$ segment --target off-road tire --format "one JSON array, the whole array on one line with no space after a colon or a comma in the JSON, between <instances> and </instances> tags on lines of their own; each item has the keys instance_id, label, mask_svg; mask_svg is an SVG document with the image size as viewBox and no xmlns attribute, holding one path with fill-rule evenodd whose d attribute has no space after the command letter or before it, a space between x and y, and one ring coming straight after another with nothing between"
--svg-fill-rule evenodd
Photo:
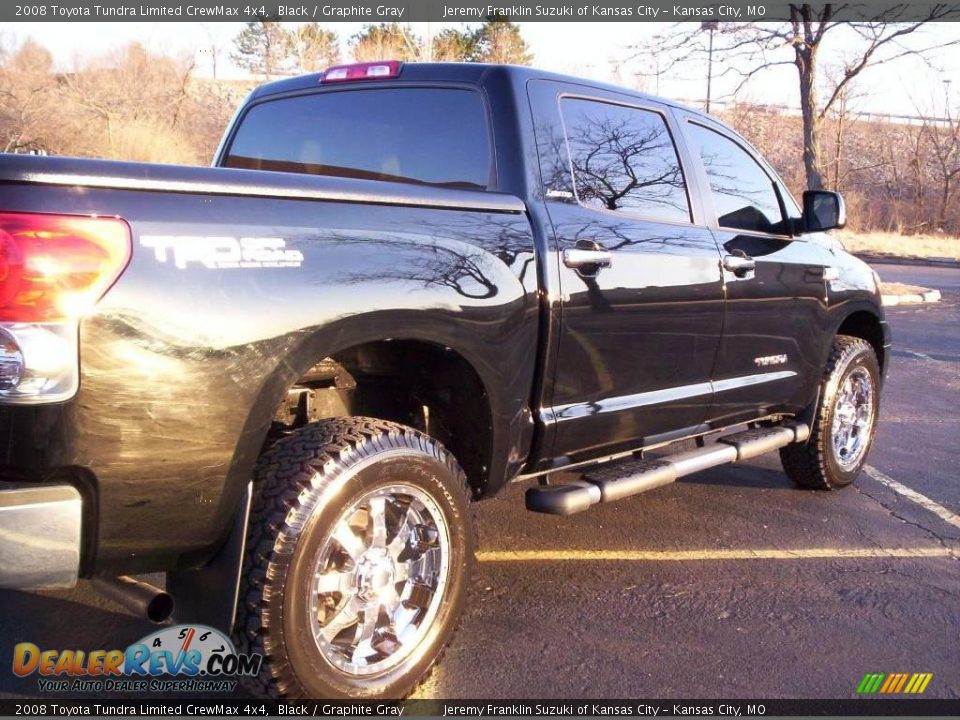
<instances>
[{"instance_id":1,"label":"off-road tire","mask_svg":"<svg viewBox=\"0 0 960 720\"><path fill-rule=\"evenodd\" d=\"M876 429L880 395L880 369L876 354L870 343L860 338L840 335L836 337L826 365L818 402L811 425L809 439L804 443L795 443L779 449L784 472L798 485L805 488L824 490L838 489L849 485L855 480L866 460ZM858 367L865 367L873 384L874 410L874 419L867 438L867 445L855 466L848 468L841 467L836 458L831 436L831 430L838 392L846 377Z\"/></svg>"},{"instance_id":2,"label":"off-road tire","mask_svg":"<svg viewBox=\"0 0 960 720\"><path fill-rule=\"evenodd\" d=\"M452 636L462 613L474 565L474 535L468 482L456 461L437 441L413 429L395 423L363 417L331 419L304 426L270 447L259 460L254 471L255 484L234 636L240 652L263 654L264 660L260 674L245 685L258 696L270 698L404 698L428 675ZM324 533L324 521L329 524L353 497L383 481L371 476L371 468L394 477L405 472L404 479L428 491L443 513L450 535L449 578L431 630L408 661L380 676L360 678L346 676L331 665L317 649L312 633L290 608L298 572L302 574L307 556L297 550L311 543L310 534ZM378 465L377 456L390 457Z\"/></svg>"}]
</instances>

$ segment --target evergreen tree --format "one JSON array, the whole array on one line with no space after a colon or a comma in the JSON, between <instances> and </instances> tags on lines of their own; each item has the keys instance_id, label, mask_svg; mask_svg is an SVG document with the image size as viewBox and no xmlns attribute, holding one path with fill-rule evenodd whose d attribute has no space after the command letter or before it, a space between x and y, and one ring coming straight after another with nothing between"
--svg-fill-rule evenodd
<instances>
[{"instance_id":1,"label":"evergreen tree","mask_svg":"<svg viewBox=\"0 0 960 720\"><path fill-rule=\"evenodd\" d=\"M433 60L441 62L461 62L473 59L477 55L476 40L476 34L470 31L452 28L445 28L434 37L432 47Z\"/></svg>"},{"instance_id":2,"label":"evergreen tree","mask_svg":"<svg viewBox=\"0 0 960 720\"><path fill-rule=\"evenodd\" d=\"M499 19L497 15L491 15L474 33L474 53L469 59L478 62L529 65L532 61L532 55L526 42L522 37L519 26L507 20Z\"/></svg>"},{"instance_id":3,"label":"evergreen tree","mask_svg":"<svg viewBox=\"0 0 960 720\"><path fill-rule=\"evenodd\" d=\"M280 23L260 20L247 23L245 28L238 34L234 41L235 49L231 57L240 67L269 78L275 74L283 71L288 63L290 51L290 45L287 33Z\"/></svg>"}]
</instances>

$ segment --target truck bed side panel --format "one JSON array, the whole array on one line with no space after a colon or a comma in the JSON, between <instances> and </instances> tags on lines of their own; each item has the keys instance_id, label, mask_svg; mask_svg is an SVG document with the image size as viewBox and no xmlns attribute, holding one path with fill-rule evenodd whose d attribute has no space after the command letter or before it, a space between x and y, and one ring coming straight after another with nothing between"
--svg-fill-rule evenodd
<instances>
[{"instance_id":1,"label":"truck bed side panel","mask_svg":"<svg viewBox=\"0 0 960 720\"><path fill-rule=\"evenodd\" d=\"M291 383L321 358L363 342L388 339L416 339L450 347L472 365L484 384L492 407L494 432L490 489L500 486L525 458L537 329L536 275L533 238L523 213L232 195L25 184L5 185L2 210L120 215L133 230L133 257L125 273L81 325L81 386L74 400L54 406L0 407L0 431L7 440L0 463L8 474L40 477L67 467L86 479L102 513L88 509L97 531L88 540L88 564L95 548L97 572L126 572L172 566L218 542L248 480L273 415ZM287 266L252 260L232 267L234 245L244 239L282 241Z\"/></svg>"}]
</instances>

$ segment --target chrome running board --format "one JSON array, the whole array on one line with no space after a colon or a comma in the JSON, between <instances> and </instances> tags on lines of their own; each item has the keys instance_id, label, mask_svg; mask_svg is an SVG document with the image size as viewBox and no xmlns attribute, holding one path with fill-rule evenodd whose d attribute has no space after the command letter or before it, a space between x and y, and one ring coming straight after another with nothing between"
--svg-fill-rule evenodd
<instances>
[{"instance_id":1,"label":"chrome running board","mask_svg":"<svg viewBox=\"0 0 960 720\"><path fill-rule=\"evenodd\" d=\"M584 474L579 480L564 485L532 487L526 491L526 507L529 511L558 515L568 515L583 511L598 503L615 501L669 484L679 478L711 467L750 459L796 442L805 442L809 436L809 428L805 423L789 422L781 426L756 428L720 437L714 445L664 457L602 467Z\"/></svg>"}]
</instances>

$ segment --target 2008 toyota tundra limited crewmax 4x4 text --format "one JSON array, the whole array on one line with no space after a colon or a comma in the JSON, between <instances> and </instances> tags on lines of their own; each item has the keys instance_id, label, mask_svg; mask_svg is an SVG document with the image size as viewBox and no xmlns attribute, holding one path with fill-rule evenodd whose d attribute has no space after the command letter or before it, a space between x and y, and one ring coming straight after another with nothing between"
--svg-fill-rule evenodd
<instances>
[{"instance_id":1,"label":"2008 toyota tundra limited crewmax 4x4 text","mask_svg":"<svg viewBox=\"0 0 960 720\"><path fill-rule=\"evenodd\" d=\"M348 66L267 84L252 93L225 134L212 169L60 158L5 156L0 161L0 552L0 586L15 588L73 585L82 576L122 594L148 593L147 611L157 620L171 612L162 595L124 576L165 570L176 619L230 628L241 651L264 656L256 689L269 696L394 697L409 693L435 663L467 606L475 548L470 505L514 480L529 480L528 510L565 515L656 488L693 472L779 450L786 473L804 488L836 489L855 481L873 439L889 342L875 274L823 232L844 224L843 200L833 192L804 192L801 210L772 168L739 135L709 116L642 94L523 67L385 62ZM580 472L574 483L548 484L558 470ZM696 438L695 448L677 453L669 444Z\"/></svg>"}]
</instances>

